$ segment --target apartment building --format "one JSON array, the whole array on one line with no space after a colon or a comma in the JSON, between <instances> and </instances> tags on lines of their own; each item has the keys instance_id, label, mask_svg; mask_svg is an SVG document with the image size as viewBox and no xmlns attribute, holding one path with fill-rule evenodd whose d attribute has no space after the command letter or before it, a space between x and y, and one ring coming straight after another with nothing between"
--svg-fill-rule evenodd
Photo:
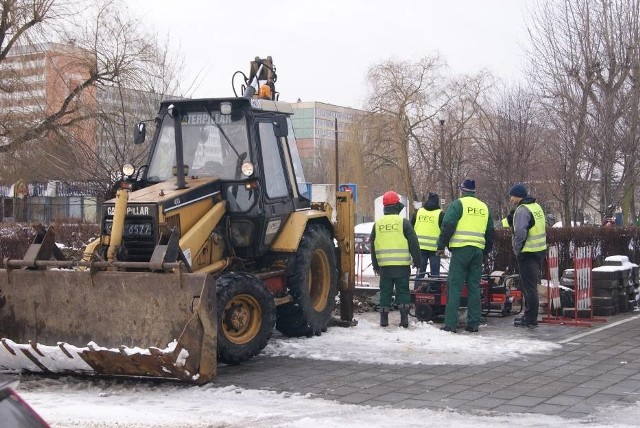
<instances>
[{"instance_id":1,"label":"apartment building","mask_svg":"<svg viewBox=\"0 0 640 428\"><path fill-rule=\"evenodd\" d=\"M73 170L70 175L72 180L80 180L80 184L68 182L60 183L55 175L35 179L29 175L29 170L12 170L10 166L0 171L0 219L31 220L47 221L56 217L77 217L77 207L96 203L82 198L92 198L101 186L97 183L111 180L108 174L102 181L96 173L86 172L101 164L101 171L119 171L123 162L133 162L144 157L144 148L132 145L134 124L139 120L154 119L161 95L114 86L96 85L85 89L80 96L75 96L70 108L76 112L63 119L70 121L82 115L93 118L78 121L64 130L65 139L69 141L75 153L69 155L83 164L83 171ZM89 78L90 69L95 68L95 58L86 51L73 45L56 43L43 43L13 47L10 53L0 64L0 149L9 142L9 137L2 137L3 133L12 132L15 136L34 126L53 113L57 112L72 90ZM25 183L26 193L18 195L16 183ZM45 134L37 144L51 144L51 138ZM83 212L80 218L90 219L96 216ZM80 199L82 203L77 203L73 198ZM63 159L66 153L58 153ZM77 189L70 193L67 188Z\"/></svg>"},{"instance_id":2,"label":"apartment building","mask_svg":"<svg viewBox=\"0 0 640 428\"><path fill-rule=\"evenodd\" d=\"M0 72L3 86L0 90L0 118L3 123L27 127L42 120L46 116L58 111L71 90L89 77L90 69L95 68L95 58L88 52L72 45L57 43L44 43L14 47L7 58L0 63ZM79 97L75 97L71 108L82 114L92 115L97 118L79 121L67 131L80 150L88 155L87 162L97 162L117 171L123 162L129 162L140 156L140 147L133 148L131 144L133 128L135 121L153 119L162 96L160 94L114 86L96 85L85 89ZM0 137L0 146L8 143L8 139Z\"/></svg>"},{"instance_id":3,"label":"apartment building","mask_svg":"<svg viewBox=\"0 0 640 428\"><path fill-rule=\"evenodd\" d=\"M336 134L335 126L337 120L338 130L338 145L349 144L350 136L350 128L358 115L363 114L361 110L315 101L307 102L299 101L291 104L294 111L294 115L292 120L299 151L306 170L316 177L309 177L312 181L330 183L333 177L328 172L331 163L328 159L334 159Z\"/></svg>"},{"instance_id":4,"label":"apartment building","mask_svg":"<svg viewBox=\"0 0 640 428\"><path fill-rule=\"evenodd\" d=\"M87 79L92 61L88 52L72 45L56 43L41 43L43 44L25 45L12 48L10 53L0 64L0 71L3 86L0 92L0 116L5 126L19 124L26 126L39 121L48 115L58 110L70 92L79 83ZM71 131L75 137L87 142L90 146L95 144L95 124L84 123ZM95 94L93 88L89 88L75 103L73 107L95 108ZM9 140L5 138L0 141L0 145L7 144Z\"/></svg>"}]
</instances>

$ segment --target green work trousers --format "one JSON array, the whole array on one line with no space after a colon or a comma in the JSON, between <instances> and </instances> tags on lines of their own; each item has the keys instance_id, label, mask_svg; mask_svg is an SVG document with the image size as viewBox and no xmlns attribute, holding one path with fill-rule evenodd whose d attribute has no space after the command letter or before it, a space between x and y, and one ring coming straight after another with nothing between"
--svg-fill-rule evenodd
<instances>
[{"instance_id":1,"label":"green work trousers","mask_svg":"<svg viewBox=\"0 0 640 428\"><path fill-rule=\"evenodd\" d=\"M466 246L450 249L451 256L447 278L447 302L445 310L445 326L454 329L457 327L458 319L458 311L460 306L461 294L465 282L467 286L467 326L472 327L478 327L480 323L481 311L481 302L480 283L482 272L483 254L483 250L479 248L471 246Z\"/></svg>"},{"instance_id":2,"label":"green work trousers","mask_svg":"<svg viewBox=\"0 0 640 428\"><path fill-rule=\"evenodd\" d=\"M407 276L395 277L381 276L379 284L380 288L380 307L390 307L394 285L395 285L396 304L401 305L406 305L410 304L409 279Z\"/></svg>"}]
</instances>

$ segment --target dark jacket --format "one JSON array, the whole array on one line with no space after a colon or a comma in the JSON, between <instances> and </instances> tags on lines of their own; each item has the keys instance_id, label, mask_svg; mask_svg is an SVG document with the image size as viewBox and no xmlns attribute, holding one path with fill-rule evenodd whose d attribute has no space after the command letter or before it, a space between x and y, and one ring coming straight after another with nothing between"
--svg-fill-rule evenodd
<instances>
[{"instance_id":1,"label":"dark jacket","mask_svg":"<svg viewBox=\"0 0 640 428\"><path fill-rule=\"evenodd\" d=\"M433 201L433 199L429 199L423 203L422 207L428 211L432 211L435 210L440 209L440 206L439 201ZM444 211L441 211L439 216L438 225L441 229L442 226L442 222L444 217ZM411 224L415 227L416 220L417 216L417 212L412 215L411 220Z\"/></svg>"},{"instance_id":2,"label":"dark jacket","mask_svg":"<svg viewBox=\"0 0 640 428\"><path fill-rule=\"evenodd\" d=\"M371 258L373 269L381 275L379 276L390 277L395 277L410 276L411 272L411 266L386 266L380 267L378 264L375 252L375 223L371 233L371 244L372 242ZM419 266L421 254L417 236L413 227L407 219L403 219L403 233L409 244L409 251L411 255L414 266ZM405 206L401 203L388 206L384 206L383 211L385 215L390 214L399 214Z\"/></svg>"},{"instance_id":3,"label":"dark jacket","mask_svg":"<svg viewBox=\"0 0 640 428\"><path fill-rule=\"evenodd\" d=\"M449 244L449 242L455 232L458 222L462 216L463 212L463 208L461 200L456 198L449 206L446 211L441 228L441 234L437 246L438 250L444 250ZM491 214L489 211L487 227L485 233L485 248L483 252L484 254L488 254L493 249L494 235L494 227ZM463 192L461 196L469 196L476 197L474 193Z\"/></svg>"}]
</instances>

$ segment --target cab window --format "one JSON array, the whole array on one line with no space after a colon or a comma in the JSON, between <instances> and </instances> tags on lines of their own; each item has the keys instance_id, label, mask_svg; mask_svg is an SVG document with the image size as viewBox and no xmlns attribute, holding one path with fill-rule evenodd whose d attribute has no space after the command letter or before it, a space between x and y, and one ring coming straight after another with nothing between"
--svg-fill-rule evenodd
<instances>
[{"instance_id":1,"label":"cab window","mask_svg":"<svg viewBox=\"0 0 640 428\"><path fill-rule=\"evenodd\" d=\"M263 168L264 172L266 192L267 197L272 199L286 197L288 193L285 173L277 140L275 136L272 123L268 122L263 122L259 124L259 131L261 143Z\"/></svg>"}]
</instances>

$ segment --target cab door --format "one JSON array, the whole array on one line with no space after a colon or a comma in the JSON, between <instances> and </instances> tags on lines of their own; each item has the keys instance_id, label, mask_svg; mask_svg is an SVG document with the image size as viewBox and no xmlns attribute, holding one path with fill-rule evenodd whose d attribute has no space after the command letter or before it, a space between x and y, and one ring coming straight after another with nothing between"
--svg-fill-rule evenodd
<instances>
[{"instance_id":1,"label":"cab door","mask_svg":"<svg viewBox=\"0 0 640 428\"><path fill-rule=\"evenodd\" d=\"M260 142L260 158L262 174L264 178L263 185L263 201L265 220L265 227L263 233L263 245L270 245L284 225L289 215L294 209L293 194L290 180L291 174L287 169L290 162L286 161L284 146L286 137L277 137L274 127L278 126L274 120L265 121L261 120L256 123Z\"/></svg>"}]
</instances>

